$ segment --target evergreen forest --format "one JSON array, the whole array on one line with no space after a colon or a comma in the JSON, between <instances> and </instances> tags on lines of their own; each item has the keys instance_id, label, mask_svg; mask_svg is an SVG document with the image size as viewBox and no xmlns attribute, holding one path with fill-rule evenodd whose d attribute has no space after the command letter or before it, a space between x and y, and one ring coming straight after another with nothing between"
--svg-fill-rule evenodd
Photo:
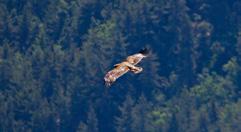
<instances>
[{"instance_id":1,"label":"evergreen forest","mask_svg":"<svg viewBox=\"0 0 241 132\"><path fill-rule=\"evenodd\" d=\"M241 0L236 0L0 0L0 132L7 132L241 132ZM128 73L121 77L109 88L105 87L103 78L113 65L122 61L128 56L138 52L142 47L147 47L150 51L149 56L137 65L143 67L143 71L138 74Z\"/></svg>"}]
</instances>

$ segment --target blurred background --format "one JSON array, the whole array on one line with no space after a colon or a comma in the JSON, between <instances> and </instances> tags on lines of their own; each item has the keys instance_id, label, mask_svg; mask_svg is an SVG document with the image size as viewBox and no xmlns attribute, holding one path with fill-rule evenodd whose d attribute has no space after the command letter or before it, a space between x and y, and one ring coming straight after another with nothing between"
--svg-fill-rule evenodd
<instances>
[{"instance_id":1,"label":"blurred background","mask_svg":"<svg viewBox=\"0 0 241 132\"><path fill-rule=\"evenodd\" d=\"M241 122L241 1L236 0L96 0L0 0L0 132L24 132L28 131L41 132L53 131L62 132L178 132L241 132ZM112 68L114 64L123 60L129 55L136 53L143 47L148 47L151 52L149 58L144 59L138 66L144 67L144 71L137 75L128 73L116 81L111 88L106 88L103 79L106 72Z\"/></svg>"}]
</instances>

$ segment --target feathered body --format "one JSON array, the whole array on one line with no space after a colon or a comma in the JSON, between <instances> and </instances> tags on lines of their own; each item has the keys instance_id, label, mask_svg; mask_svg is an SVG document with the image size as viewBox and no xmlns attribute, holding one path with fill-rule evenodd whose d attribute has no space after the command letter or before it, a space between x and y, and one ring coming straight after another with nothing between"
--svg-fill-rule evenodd
<instances>
[{"instance_id":1,"label":"feathered body","mask_svg":"<svg viewBox=\"0 0 241 132\"><path fill-rule=\"evenodd\" d=\"M148 53L147 49L144 49L142 50L138 53L127 57L126 60L120 63L114 65L114 69L113 69L106 74L104 78L106 86L110 86L112 83L116 81L116 79L117 79L129 71L131 71L135 73L136 74L141 72L143 68L135 66L137 64L144 58L147 57L147 53Z\"/></svg>"}]
</instances>

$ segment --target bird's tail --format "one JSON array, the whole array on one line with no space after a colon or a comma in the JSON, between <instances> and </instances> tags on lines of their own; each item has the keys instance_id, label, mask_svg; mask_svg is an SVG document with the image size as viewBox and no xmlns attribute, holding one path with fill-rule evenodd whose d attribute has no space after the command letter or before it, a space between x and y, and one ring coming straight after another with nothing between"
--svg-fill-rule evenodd
<instances>
[{"instance_id":1,"label":"bird's tail","mask_svg":"<svg viewBox=\"0 0 241 132\"><path fill-rule=\"evenodd\" d=\"M104 78L104 83L107 88L108 88L112 85L113 81L109 78L108 77L108 73Z\"/></svg>"},{"instance_id":2,"label":"bird's tail","mask_svg":"<svg viewBox=\"0 0 241 132\"><path fill-rule=\"evenodd\" d=\"M109 81L105 81L104 83L106 87L106 88L110 88L113 83L114 82Z\"/></svg>"}]
</instances>

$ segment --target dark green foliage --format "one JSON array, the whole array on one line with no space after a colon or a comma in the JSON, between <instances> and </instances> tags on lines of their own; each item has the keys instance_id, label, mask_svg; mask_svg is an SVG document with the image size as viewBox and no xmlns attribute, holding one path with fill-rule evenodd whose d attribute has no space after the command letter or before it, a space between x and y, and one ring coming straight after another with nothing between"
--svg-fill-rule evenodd
<instances>
[{"instance_id":1,"label":"dark green foliage","mask_svg":"<svg viewBox=\"0 0 241 132\"><path fill-rule=\"evenodd\" d=\"M146 99L144 95L141 95L136 104L133 108L131 112L131 117L133 121L131 125L131 131L137 131L141 132L154 131L154 129L152 125L152 121L150 119L150 111L152 106Z\"/></svg>"},{"instance_id":2,"label":"dark green foliage","mask_svg":"<svg viewBox=\"0 0 241 132\"><path fill-rule=\"evenodd\" d=\"M55 0L0 0L0 131L53 131L110 132L114 131L121 132L161 132L204 132L208 131L215 132L237 132L241 131L241 44L241 2L229 0L218 1L176 0ZM103 78L106 72L111 69L114 64L120 62L127 56L136 52L145 47L150 49L149 57L139 64L144 70L139 74L128 73L121 78L108 89L104 87Z\"/></svg>"},{"instance_id":3,"label":"dark green foliage","mask_svg":"<svg viewBox=\"0 0 241 132\"><path fill-rule=\"evenodd\" d=\"M133 109L134 105L134 102L130 95L127 95L127 96L121 107L119 107L119 109L121 113L121 115L120 116L116 118L116 126L117 124L116 131L119 132L124 132L133 130L131 128L131 124L133 123L132 114Z\"/></svg>"}]
</instances>

